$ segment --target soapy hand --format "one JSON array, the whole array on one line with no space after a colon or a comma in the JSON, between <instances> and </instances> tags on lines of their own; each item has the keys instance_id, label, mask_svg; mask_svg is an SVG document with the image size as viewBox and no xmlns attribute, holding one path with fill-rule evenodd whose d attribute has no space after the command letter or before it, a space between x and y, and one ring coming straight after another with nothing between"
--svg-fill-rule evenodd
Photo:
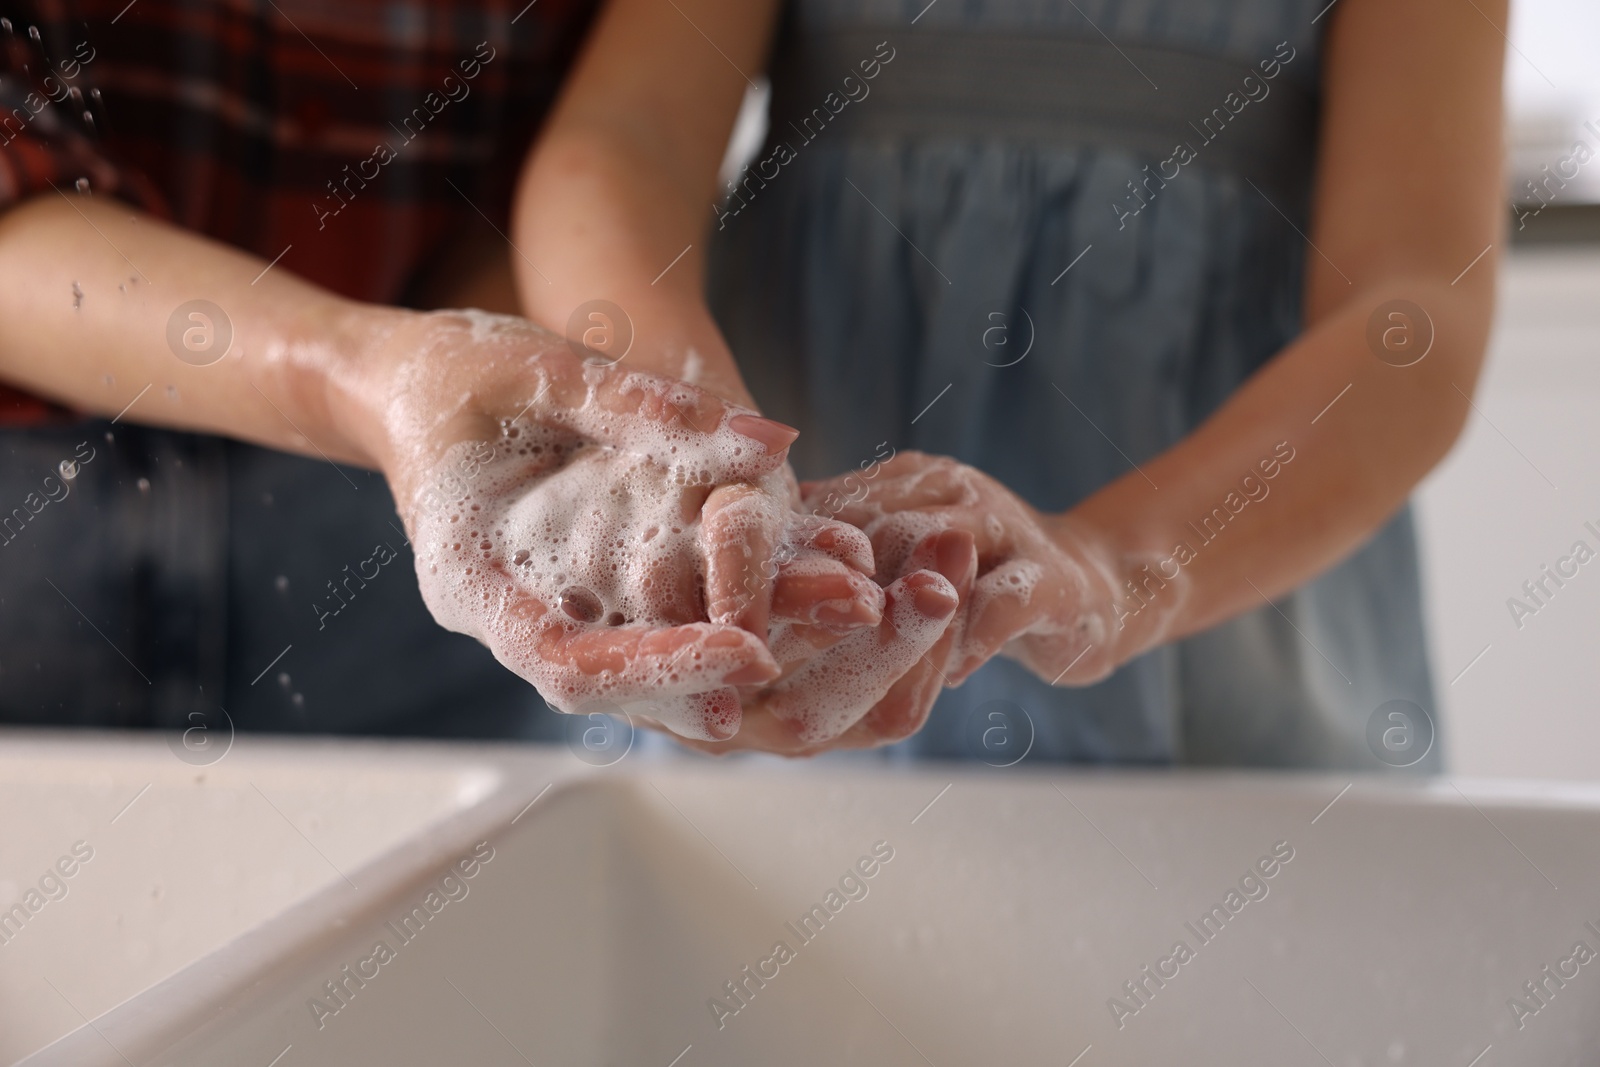
<instances>
[{"instance_id":1,"label":"soapy hand","mask_svg":"<svg viewBox=\"0 0 1600 1067\"><path fill-rule=\"evenodd\" d=\"M836 478L803 486L805 505L840 500L835 516L862 529L870 537L880 572L897 573L935 534L956 530L970 537L977 554L976 576L951 627L948 658L939 665L948 684L957 685L991 657L1003 651L1052 684L1085 684L1101 680L1135 650L1129 642L1144 642L1176 612L1184 594L1182 575L1174 576L1146 611L1141 611L1137 636L1123 627L1115 606L1125 599L1120 575L1131 571L1114 548L1068 516L1044 516L986 474L949 458L902 452L887 463L866 494L843 494Z\"/></svg>"},{"instance_id":2,"label":"soapy hand","mask_svg":"<svg viewBox=\"0 0 1600 1067\"><path fill-rule=\"evenodd\" d=\"M718 755L737 750L756 750L803 757L835 749L874 747L900 740L919 730L945 681L939 665L948 658L957 632L950 624L970 593L977 565L972 537L957 529L928 536L902 563L897 574L880 574L880 581L892 578L884 592L885 607L879 625L841 632L791 625L774 627L772 646L784 673L774 684L741 687L744 710L742 729L735 738L717 743L683 742L702 751Z\"/></svg>"},{"instance_id":3,"label":"soapy hand","mask_svg":"<svg viewBox=\"0 0 1600 1067\"><path fill-rule=\"evenodd\" d=\"M834 521L792 522L795 488L783 460L796 432L679 381L586 362L560 338L518 319L473 312L446 312L417 317L391 339L396 356L384 422L391 453L385 466L414 545L419 581L427 607L444 627L476 637L561 712L622 711L642 713L682 736L711 740L737 733L742 715L736 688L776 680L781 670L764 640L770 623L829 633L878 624L884 599L870 579L870 550L862 533ZM750 545L781 551L798 562L793 581L740 565Z\"/></svg>"},{"instance_id":4,"label":"soapy hand","mask_svg":"<svg viewBox=\"0 0 1600 1067\"><path fill-rule=\"evenodd\" d=\"M777 630L771 646L785 673L777 682L744 689L744 728L731 742L694 745L710 753L750 747L793 755L892 743L919 730L942 686L958 684L1002 650L1053 684L1086 684L1104 677L1174 614L1183 597L1182 576L1173 576L1156 600L1140 609L1136 632L1117 617L1119 557L1112 548L1071 518L1043 516L986 474L947 458L907 452L872 467L865 477L857 472L803 486L803 510L852 523L870 537L879 581L900 584L917 575L943 575L960 604L929 608L903 635L889 609L875 632L845 636L814 635L806 642Z\"/></svg>"}]
</instances>

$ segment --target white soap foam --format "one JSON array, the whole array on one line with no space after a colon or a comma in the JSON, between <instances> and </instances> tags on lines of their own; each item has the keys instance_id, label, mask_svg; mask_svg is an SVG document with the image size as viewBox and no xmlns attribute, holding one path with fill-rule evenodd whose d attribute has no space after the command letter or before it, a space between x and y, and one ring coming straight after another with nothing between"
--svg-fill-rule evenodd
<instances>
[{"instance_id":1,"label":"white soap foam","mask_svg":"<svg viewBox=\"0 0 1600 1067\"><path fill-rule=\"evenodd\" d=\"M892 587L886 618L895 636L889 641L878 627L866 627L853 632L823 653L805 658L809 645L785 627L775 627L773 647L781 662L805 661L782 681L771 708L778 717L791 723L802 741L815 744L837 737L867 714L943 635L950 618L931 618L920 611L901 580ZM953 600L957 594L953 584L933 573L931 582Z\"/></svg>"},{"instance_id":2,"label":"white soap foam","mask_svg":"<svg viewBox=\"0 0 1600 1067\"><path fill-rule=\"evenodd\" d=\"M656 630L703 618L704 552L700 542L700 508L714 485L746 480L781 501L790 490L760 444L729 429L726 421L743 410L731 407L719 414L720 425L693 426L705 395L673 379L597 366L553 368L569 395L578 384L585 392L580 404L537 402L552 380L539 366L549 337L513 319L470 312L442 325L443 333L484 346L506 345L520 362L533 391L530 415L506 420L490 449L481 441L462 441L441 454L408 508L423 598L442 626L480 638L506 666L535 684L554 707L572 713L647 696L663 706L652 713L685 735L704 737L728 715L728 695L680 696L717 690L725 673L750 661L747 646L715 640L635 659L615 654L590 675L574 670L560 646L587 630L611 630L625 644ZM740 521L761 521L760 508L727 517L732 535L741 536Z\"/></svg>"},{"instance_id":3,"label":"white soap foam","mask_svg":"<svg viewBox=\"0 0 1600 1067\"><path fill-rule=\"evenodd\" d=\"M699 467L664 467L642 456L585 441L563 430L510 428L507 438L460 495L434 511L415 514L417 567L424 598L442 625L482 639L505 665L534 684L561 711L594 710L598 701L620 700L651 687L668 696L683 678L715 670L718 656L725 660L722 673L738 665L734 651L700 647L678 663L668 656L644 657L653 680L624 669L620 656L609 668L587 676L549 658L554 644L596 626L658 628L697 618L704 574L698 542L698 514L684 517L685 485L696 484ZM711 737L703 723L683 723L686 732ZM447 463L472 444L466 442L447 453Z\"/></svg>"},{"instance_id":4,"label":"white soap foam","mask_svg":"<svg viewBox=\"0 0 1600 1067\"><path fill-rule=\"evenodd\" d=\"M693 738L725 737L739 714L736 694L722 679L750 661L752 636L691 621L704 619L708 547L700 511L715 486L753 482L764 499L723 513L723 543L774 526L773 502L792 503L792 484L759 444L727 427L738 408L717 409L690 383L610 366L578 364L558 338L521 320L474 311L440 314L438 335L422 354L436 361L477 358L488 373L527 389L484 461L484 441L462 441L439 456L408 509L423 597L441 624L484 641L502 663L534 685L560 711L633 710ZM891 620L900 637L886 642L877 627L865 627L819 657L815 651L785 683L784 703L809 739L835 735L860 718L940 638L947 621L922 617L909 596L896 601ZM424 440L474 406L471 392L416 401L430 386L453 386L454 376L431 376L424 361L416 370L414 440ZM797 572L825 565L811 544L817 520L796 513L772 550L784 567ZM885 556L902 559L943 523L934 515L903 516ZM775 625L771 645L780 657L806 657L787 626ZM660 648L659 630L677 625L699 630L693 643ZM576 639L595 652L587 672L576 668L570 646ZM449 476L470 465L472 478ZM1020 574L1012 596L1029 583Z\"/></svg>"}]
</instances>

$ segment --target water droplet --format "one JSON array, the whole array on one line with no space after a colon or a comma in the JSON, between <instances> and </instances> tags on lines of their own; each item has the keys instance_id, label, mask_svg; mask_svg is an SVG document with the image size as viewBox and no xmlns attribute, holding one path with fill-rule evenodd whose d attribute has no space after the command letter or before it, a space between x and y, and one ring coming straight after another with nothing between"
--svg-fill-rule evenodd
<instances>
[{"instance_id":1,"label":"water droplet","mask_svg":"<svg viewBox=\"0 0 1600 1067\"><path fill-rule=\"evenodd\" d=\"M572 586L562 591L558 599L557 606L562 612L575 621L586 623L592 623L600 619L604 611L604 606L594 592L580 586Z\"/></svg>"},{"instance_id":2,"label":"water droplet","mask_svg":"<svg viewBox=\"0 0 1600 1067\"><path fill-rule=\"evenodd\" d=\"M107 444L110 444L114 442L114 436L112 432L108 431L104 434L104 438Z\"/></svg>"},{"instance_id":3,"label":"water droplet","mask_svg":"<svg viewBox=\"0 0 1600 1067\"><path fill-rule=\"evenodd\" d=\"M140 477L137 481L137 488L142 493L148 493L150 489L150 482L148 478Z\"/></svg>"},{"instance_id":4,"label":"water droplet","mask_svg":"<svg viewBox=\"0 0 1600 1067\"><path fill-rule=\"evenodd\" d=\"M42 43L41 35L37 26L30 26L28 30L28 37L36 43Z\"/></svg>"},{"instance_id":5,"label":"water droplet","mask_svg":"<svg viewBox=\"0 0 1600 1067\"><path fill-rule=\"evenodd\" d=\"M284 688L289 688L291 681L290 675L286 672L280 672L277 676L277 680L279 685Z\"/></svg>"},{"instance_id":6,"label":"water droplet","mask_svg":"<svg viewBox=\"0 0 1600 1067\"><path fill-rule=\"evenodd\" d=\"M75 280L72 284L73 302L73 307L74 311L79 311L82 305L84 294L78 282Z\"/></svg>"},{"instance_id":7,"label":"water droplet","mask_svg":"<svg viewBox=\"0 0 1600 1067\"><path fill-rule=\"evenodd\" d=\"M296 708L303 708L305 701L303 695L297 692L292 695L291 700Z\"/></svg>"},{"instance_id":8,"label":"water droplet","mask_svg":"<svg viewBox=\"0 0 1600 1067\"><path fill-rule=\"evenodd\" d=\"M77 477L79 470L78 465L75 461L69 460L62 460L58 466L58 471L60 475L64 480L71 481Z\"/></svg>"},{"instance_id":9,"label":"water droplet","mask_svg":"<svg viewBox=\"0 0 1600 1067\"><path fill-rule=\"evenodd\" d=\"M274 584L278 593L283 594L287 593L289 586L289 579L285 575L280 575L275 578Z\"/></svg>"},{"instance_id":10,"label":"water droplet","mask_svg":"<svg viewBox=\"0 0 1600 1067\"><path fill-rule=\"evenodd\" d=\"M530 557L530 553L526 550L519 550L513 554L511 562L515 565L520 566L526 564Z\"/></svg>"},{"instance_id":11,"label":"water droplet","mask_svg":"<svg viewBox=\"0 0 1600 1067\"><path fill-rule=\"evenodd\" d=\"M90 185L88 177L81 177L75 180L75 188L78 193L86 195L90 193Z\"/></svg>"}]
</instances>

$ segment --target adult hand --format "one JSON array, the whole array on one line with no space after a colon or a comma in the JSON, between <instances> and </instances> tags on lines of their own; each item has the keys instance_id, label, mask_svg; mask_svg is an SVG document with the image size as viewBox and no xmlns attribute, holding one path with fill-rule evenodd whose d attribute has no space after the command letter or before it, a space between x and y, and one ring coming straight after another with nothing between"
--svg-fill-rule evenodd
<instances>
[{"instance_id":1,"label":"adult hand","mask_svg":"<svg viewBox=\"0 0 1600 1067\"><path fill-rule=\"evenodd\" d=\"M877 591L859 571L865 539L833 523L812 530L805 544L812 572L776 597L770 579L732 564L745 545L785 545L794 492L783 458L797 432L673 379L583 361L562 339L517 319L471 311L406 316L388 339L381 388L382 460L412 539L423 598L441 625L480 639L502 663L532 683L558 711L583 712L647 701L650 715L680 735L705 739L731 737L741 720L737 686L773 681L781 673L764 640L768 618L842 629L879 622ZM830 555L817 545L822 544L848 546Z\"/></svg>"}]
</instances>

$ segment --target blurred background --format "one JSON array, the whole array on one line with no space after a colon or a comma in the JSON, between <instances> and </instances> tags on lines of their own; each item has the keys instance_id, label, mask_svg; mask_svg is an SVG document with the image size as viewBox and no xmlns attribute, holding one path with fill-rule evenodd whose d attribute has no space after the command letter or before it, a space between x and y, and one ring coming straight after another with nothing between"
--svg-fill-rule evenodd
<instances>
[{"instance_id":1,"label":"blurred background","mask_svg":"<svg viewBox=\"0 0 1600 1067\"><path fill-rule=\"evenodd\" d=\"M1418 497L1435 679L1449 766L1455 774L1553 778L1600 778L1600 559L1585 566L1519 627L1507 602L1581 538L1600 548L1586 521L1600 529L1600 66L1593 51L1600 42L1600 5L1591 0L1515 0L1507 64L1508 174L1513 214L1487 371L1476 396L1477 409L1456 449L1423 485Z\"/></svg>"}]
</instances>

